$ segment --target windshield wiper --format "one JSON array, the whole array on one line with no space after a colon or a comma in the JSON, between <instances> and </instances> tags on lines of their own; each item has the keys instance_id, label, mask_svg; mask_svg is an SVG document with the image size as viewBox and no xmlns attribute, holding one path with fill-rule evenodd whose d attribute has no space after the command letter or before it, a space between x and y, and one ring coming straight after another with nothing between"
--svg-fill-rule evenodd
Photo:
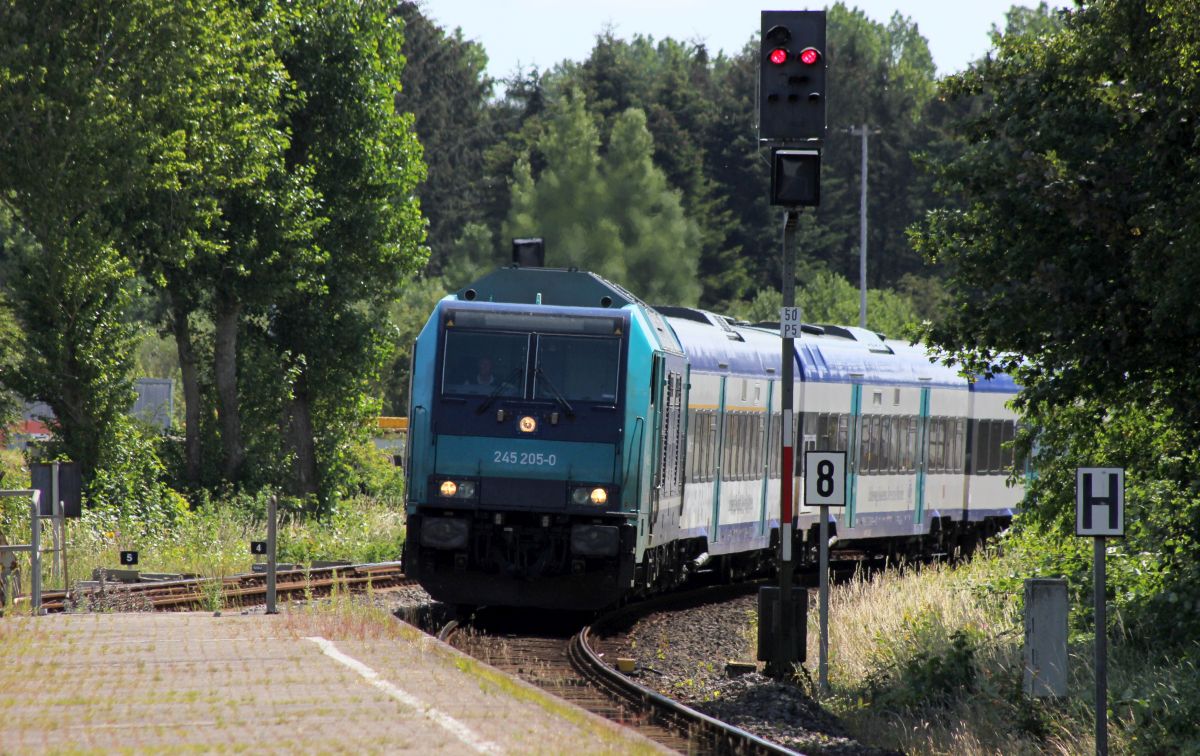
<instances>
[{"instance_id":1,"label":"windshield wiper","mask_svg":"<svg viewBox=\"0 0 1200 756\"><path fill-rule=\"evenodd\" d=\"M535 375L540 376L544 381L555 399L564 410L569 418L573 418L575 413L572 406L557 388L542 369L539 365L535 370Z\"/></svg>"},{"instance_id":2,"label":"windshield wiper","mask_svg":"<svg viewBox=\"0 0 1200 756\"><path fill-rule=\"evenodd\" d=\"M486 410L505 388L511 384L513 380L523 373L523 368L517 366L512 373L499 384L495 388L476 409L476 414L483 414Z\"/></svg>"}]
</instances>

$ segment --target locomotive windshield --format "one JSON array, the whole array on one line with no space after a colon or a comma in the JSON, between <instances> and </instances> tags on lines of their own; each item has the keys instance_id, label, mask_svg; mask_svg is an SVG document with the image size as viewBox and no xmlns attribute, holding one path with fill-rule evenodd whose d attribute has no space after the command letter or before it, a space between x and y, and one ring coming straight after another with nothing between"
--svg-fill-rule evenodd
<instances>
[{"instance_id":1,"label":"locomotive windshield","mask_svg":"<svg viewBox=\"0 0 1200 756\"><path fill-rule=\"evenodd\" d=\"M620 342L615 338L584 337L543 334L539 337L536 356L537 364L534 374L534 400L555 400L560 395L571 401L615 402L617 395Z\"/></svg>"},{"instance_id":2,"label":"locomotive windshield","mask_svg":"<svg viewBox=\"0 0 1200 756\"><path fill-rule=\"evenodd\" d=\"M470 394L493 395L500 397L523 397L525 392L525 375L530 337L526 334L495 332L447 331L443 373L443 392L449 394Z\"/></svg>"},{"instance_id":3,"label":"locomotive windshield","mask_svg":"<svg viewBox=\"0 0 1200 756\"><path fill-rule=\"evenodd\" d=\"M459 329L446 331L442 384L442 394L455 395L473 394L489 397L489 401L498 398L530 398L535 401L616 403L618 392L621 343L619 338L557 334L535 334ZM532 348L534 355L534 364L529 372L529 355Z\"/></svg>"}]
</instances>

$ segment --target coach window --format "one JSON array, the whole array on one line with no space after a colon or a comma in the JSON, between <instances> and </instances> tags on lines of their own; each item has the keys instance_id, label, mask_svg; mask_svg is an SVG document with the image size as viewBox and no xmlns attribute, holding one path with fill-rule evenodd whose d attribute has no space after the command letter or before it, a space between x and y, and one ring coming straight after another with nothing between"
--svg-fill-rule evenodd
<instances>
[{"instance_id":1,"label":"coach window","mask_svg":"<svg viewBox=\"0 0 1200 756\"><path fill-rule=\"evenodd\" d=\"M736 433L738 424L738 417L732 413L725 414L724 439L721 462L721 480L736 480L736 470L735 466L737 443Z\"/></svg>"},{"instance_id":2,"label":"coach window","mask_svg":"<svg viewBox=\"0 0 1200 756\"><path fill-rule=\"evenodd\" d=\"M776 413L772 413L770 421L770 439L768 443L769 477L774 478L779 478L779 465L781 449L781 420L780 415Z\"/></svg>"},{"instance_id":3,"label":"coach window","mask_svg":"<svg viewBox=\"0 0 1200 756\"><path fill-rule=\"evenodd\" d=\"M1002 436L1001 440L1002 446L1003 460L1000 472L1007 474L1014 470L1014 453L1013 442L1015 434L1015 423L1012 421L1004 421L1002 428Z\"/></svg>"},{"instance_id":4,"label":"coach window","mask_svg":"<svg viewBox=\"0 0 1200 756\"><path fill-rule=\"evenodd\" d=\"M863 416L861 425L863 438L863 444L860 445L862 452L862 468L865 473L873 473L875 470L877 418L872 416Z\"/></svg>"},{"instance_id":5,"label":"coach window","mask_svg":"<svg viewBox=\"0 0 1200 756\"><path fill-rule=\"evenodd\" d=\"M743 419L742 435L743 441L743 466L741 480L751 479L756 449L758 444L753 432L754 422L754 416L751 414L744 414Z\"/></svg>"},{"instance_id":6,"label":"coach window","mask_svg":"<svg viewBox=\"0 0 1200 756\"><path fill-rule=\"evenodd\" d=\"M718 419L716 413L710 410L705 410L703 422L704 430L704 452L705 464L704 481L712 481L715 477L717 462L717 441Z\"/></svg>"},{"instance_id":7,"label":"coach window","mask_svg":"<svg viewBox=\"0 0 1200 756\"><path fill-rule=\"evenodd\" d=\"M766 418L765 413L756 413L755 434L755 447L756 451L753 475L754 479L762 479L765 473L764 467L766 462L765 447L768 439L766 437Z\"/></svg>"},{"instance_id":8,"label":"coach window","mask_svg":"<svg viewBox=\"0 0 1200 756\"><path fill-rule=\"evenodd\" d=\"M980 475L988 474L991 468L989 439L992 422L989 420L979 420L978 431L976 443L976 473Z\"/></svg>"},{"instance_id":9,"label":"coach window","mask_svg":"<svg viewBox=\"0 0 1200 756\"><path fill-rule=\"evenodd\" d=\"M898 473L900 464L900 448L899 435L901 418L897 416L891 416L887 418L887 427L888 463L887 468L890 473Z\"/></svg>"},{"instance_id":10,"label":"coach window","mask_svg":"<svg viewBox=\"0 0 1200 756\"><path fill-rule=\"evenodd\" d=\"M688 458L691 462L689 469L688 482L695 482L696 478L696 410L688 407Z\"/></svg>"},{"instance_id":11,"label":"coach window","mask_svg":"<svg viewBox=\"0 0 1200 756\"><path fill-rule=\"evenodd\" d=\"M884 451L883 420L883 416L876 416L872 418L872 463L871 470L877 473L882 472L884 468Z\"/></svg>"},{"instance_id":12,"label":"coach window","mask_svg":"<svg viewBox=\"0 0 1200 756\"><path fill-rule=\"evenodd\" d=\"M961 474L964 470L965 430L965 418L954 418L951 422L951 431L953 435L952 448L952 452L948 461L948 471L957 474Z\"/></svg>"}]
</instances>

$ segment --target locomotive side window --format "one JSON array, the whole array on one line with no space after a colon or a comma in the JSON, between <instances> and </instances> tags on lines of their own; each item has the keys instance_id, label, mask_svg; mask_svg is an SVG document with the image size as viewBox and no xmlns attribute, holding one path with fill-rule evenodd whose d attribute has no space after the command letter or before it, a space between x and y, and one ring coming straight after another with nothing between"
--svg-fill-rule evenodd
<instances>
[{"instance_id":1,"label":"locomotive side window","mask_svg":"<svg viewBox=\"0 0 1200 756\"><path fill-rule=\"evenodd\" d=\"M497 396L518 397L525 395L525 375L530 337L526 334L468 331L447 331L446 338L442 391L448 394L479 394L488 395L498 391Z\"/></svg>"}]
</instances>

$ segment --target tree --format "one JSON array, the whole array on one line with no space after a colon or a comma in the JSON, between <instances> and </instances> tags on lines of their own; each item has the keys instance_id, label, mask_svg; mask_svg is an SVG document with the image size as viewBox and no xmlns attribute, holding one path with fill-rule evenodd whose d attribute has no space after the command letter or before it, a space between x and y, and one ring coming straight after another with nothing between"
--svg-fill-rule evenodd
<instances>
[{"instance_id":1,"label":"tree","mask_svg":"<svg viewBox=\"0 0 1200 756\"><path fill-rule=\"evenodd\" d=\"M161 85L160 97L143 103L145 121L163 137L152 167L156 180L134 199L129 213L127 254L135 260L142 274L164 301L158 316L175 339L185 404L185 479L193 488L201 483L201 359L191 320L212 304L213 278L229 260L228 215L237 204L250 204L251 193L268 194L270 176L280 170L285 139L275 127L286 78L269 36L277 19L269 12L258 20L232 3L212 5L205 13L178 18L180 43L155 74ZM226 460L237 455L235 440L241 431L226 428ZM222 419L227 421L237 413L223 408ZM230 335L227 320L222 335Z\"/></svg>"},{"instance_id":2,"label":"tree","mask_svg":"<svg viewBox=\"0 0 1200 756\"><path fill-rule=\"evenodd\" d=\"M582 95L575 94L552 105L547 131L538 146L547 166L535 180L527 158L517 163L510 213L504 227L504 237L541 236L546 239L548 257L555 265L572 266L593 270L631 288L646 299L684 304L694 304L700 292L695 280L697 228L685 217L678 193L667 186L664 175L652 164L652 143L642 112L629 109L616 120L605 158L599 157L600 136L586 109Z\"/></svg>"},{"instance_id":3,"label":"tree","mask_svg":"<svg viewBox=\"0 0 1200 756\"><path fill-rule=\"evenodd\" d=\"M4 372L4 384L28 398L45 401L54 411L56 432L64 452L79 462L88 480L93 475L108 428L133 400L129 371L134 327L125 318L134 271L119 249L122 225L133 199L158 180L148 167L160 162L164 135L147 121L144 105L162 96L160 73L173 59L174 47L190 43L179 35L182 12L137 0L117 5L85 2L10 2L0 5L0 201L12 210L17 224L31 237L37 248L10 261L15 269L7 279L12 305L25 336L25 358L17 369Z\"/></svg>"},{"instance_id":4,"label":"tree","mask_svg":"<svg viewBox=\"0 0 1200 756\"><path fill-rule=\"evenodd\" d=\"M397 295L399 282L425 263L424 224L414 192L425 171L411 116L396 112L396 88L404 63L401 50L403 24L386 2L323 1L293 4L287 45L280 55L297 89L281 129L292 136L287 156L289 174L307 183L319 209L312 249L302 259L307 272L293 281L303 285L281 288L265 315L270 327L264 335L277 351L290 392L285 433L295 458L291 489L299 495L323 494L327 502L336 491L349 441L360 439L367 419L379 413L370 391L382 376L393 340L377 326L386 319L386 305Z\"/></svg>"},{"instance_id":5,"label":"tree","mask_svg":"<svg viewBox=\"0 0 1200 756\"><path fill-rule=\"evenodd\" d=\"M467 224L480 222L485 216L489 187L484 172L484 150L495 141L494 109L487 106L493 90L493 81L486 75L487 55L478 43L464 39L460 28L449 32L435 25L421 10L417 2L404 1L395 10L403 25L403 64L399 71L401 85L395 96L398 111L413 113L415 131L424 149L424 159L428 167L427 177L418 189L422 210L429 223L427 242L431 249L430 266L433 275L442 272L453 258L453 250ZM495 218L498 227L501 216Z\"/></svg>"},{"instance_id":6,"label":"tree","mask_svg":"<svg viewBox=\"0 0 1200 756\"><path fill-rule=\"evenodd\" d=\"M663 172L670 186L680 191L684 210L697 226L699 254L698 272L706 305L740 298L750 288L747 267L726 238L735 221L706 169L708 142L719 118L718 101L720 96L709 57L704 45L687 44L668 38L655 42L652 38L637 34L629 41L618 39L610 29L599 34L590 55L582 64L562 66L551 78L551 86L561 92L577 88L584 92L590 111L600 117L601 139L608 139L619 117L630 108L643 110L654 145L654 164ZM728 141L730 134L724 133L717 140Z\"/></svg>"},{"instance_id":7,"label":"tree","mask_svg":"<svg viewBox=\"0 0 1200 756\"><path fill-rule=\"evenodd\" d=\"M1200 440L1200 376L1195 369L1194 345L1200 344L1200 318L1193 300L1200 279L1195 252L1200 241L1200 164L1195 151L1195 114L1200 104L1200 72L1193 63L1200 17L1188 3L1101 0L1065 15L1059 30L1039 35L1005 34L993 55L943 84L944 96L982 99L988 106L965 116L959 127L965 147L940 168L939 183L955 203L930 214L915 234L923 253L946 267L951 305L942 321L927 327L929 340L973 373L1002 369L1017 373L1024 387L1019 404L1050 449L1071 449L1070 456L1041 455L1041 464L1058 473L1069 462L1132 464L1128 478L1149 493L1129 503L1174 533L1195 532L1194 507L1187 504L1200 477L1193 451ZM1133 526L1128 547L1158 553L1167 584L1197 599L1196 587L1177 582L1172 575L1191 576L1200 562L1200 548L1192 537L1165 546L1139 524ZM1030 503L1036 517L1061 524L1073 497L1065 475L1040 478ZM1155 463L1121 445L1090 441L1137 418L1160 427Z\"/></svg>"}]
</instances>

